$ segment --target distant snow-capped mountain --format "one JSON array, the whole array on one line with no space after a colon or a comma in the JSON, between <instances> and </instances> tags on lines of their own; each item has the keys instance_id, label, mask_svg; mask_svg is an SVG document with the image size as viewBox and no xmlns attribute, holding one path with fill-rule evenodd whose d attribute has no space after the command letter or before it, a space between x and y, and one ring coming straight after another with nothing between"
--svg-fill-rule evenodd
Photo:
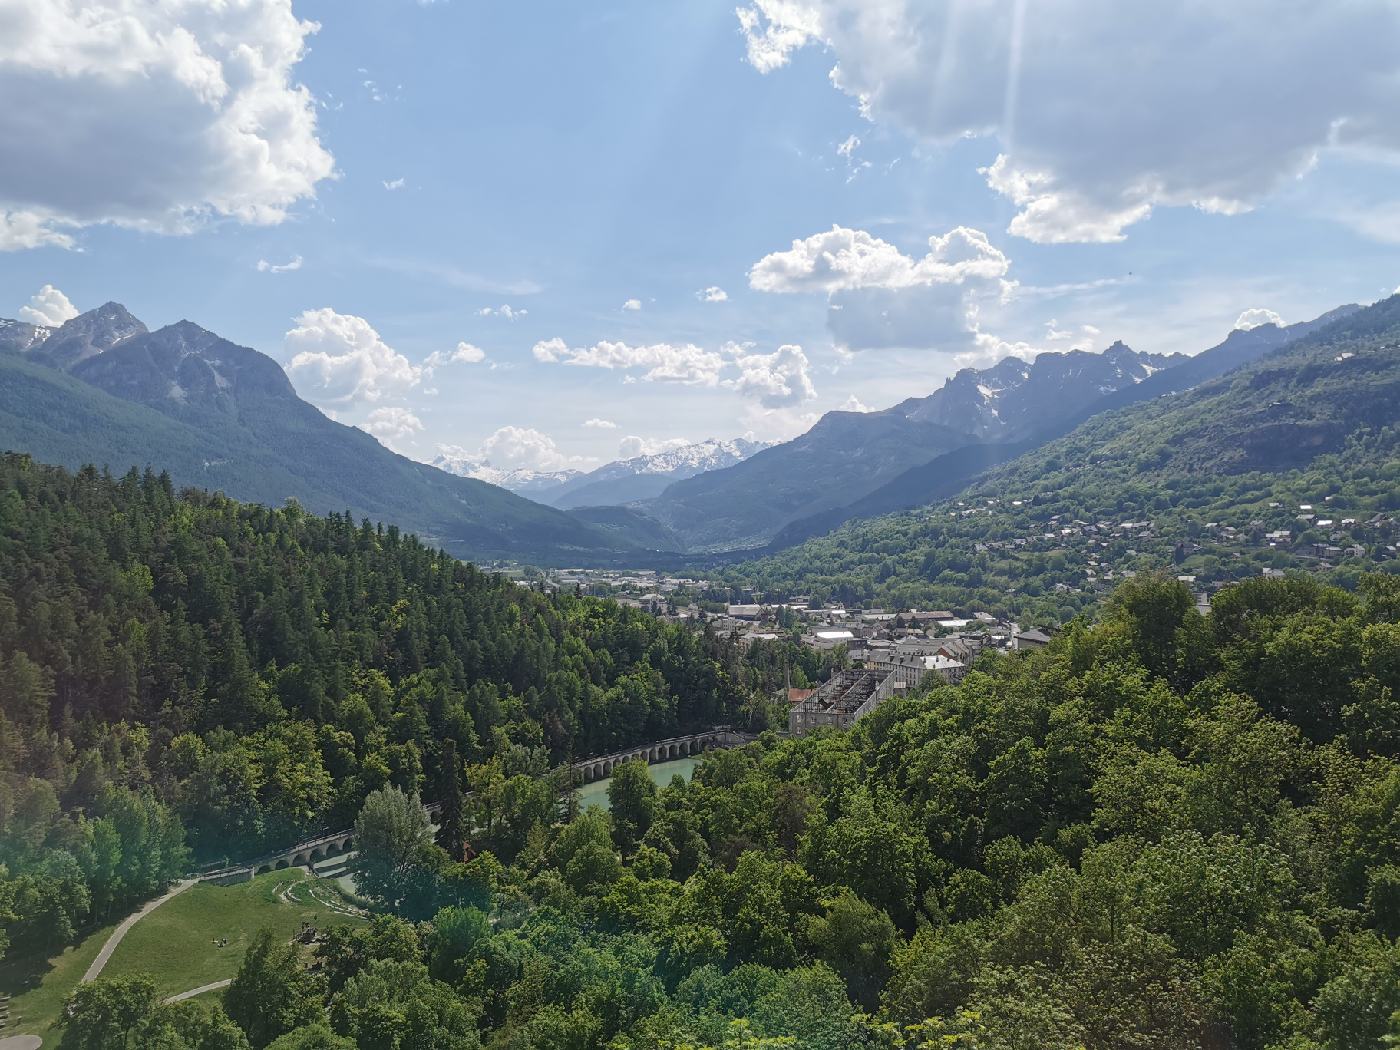
<instances>
[{"instance_id":1,"label":"distant snow-capped mountain","mask_svg":"<svg viewBox=\"0 0 1400 1050\"><path fill-rule=\"evenodd\" d=\"M1039 354L1032 363L1011 356L986 369L965 368L949 379L941 389L926 397L908 400L886 411L915 422L940 424L981 440L1015 440L1126 386L1138 384L1155 373L1184 362L1184 355L1167 355L1136 352L1118 341L1101 353L1078 351Z\"/></svg>"},{"instance_id":2,"label":"distant snow-capped mountain","mask_svg":"<svg viewBox=\"0 0 1400 1050\"><path fill-rule=\"evenodd\" d=\"M562 509L590 506L618 506L658 496L672 483L738 464L767 447L769 443L754 441L744 437L728 440L713 439L665 448L657 452L614 462L566 482L535 497Z\"/></svg>"},{"instance_id":3,"label":"distant snow-capped mountain","mask_svg":"<svg viewBox=\"0 0 1400 1050\"><path fill-rule=\"evenodd\" d=\"M701 442L669 447L657 452L615 462L593 472L588 476L595 481L632 474L659 474L692 476L697 473L734 465L766 447L768 443L752 441L743 437L730 440L709 439Z\"/></svg>"},{"instance_id":4,"label":"distant snow-capped mountain","mask_svg":"<svg viewBox=\"0 0 1400 1050\"><path fill-rule=\"evenodd\" d=\"M578 470L538 471L526 468L504 469L493 466L488 460L455 449L443 452L431 461L432 466L458 476L472 478L505 488L518 494L532 497L583 476L583 472Z\"/></svg>"},{"instance_id":5,"label":"distant snow-capped mountain","mask_svg":"<svg viewBox=\"0 0 1400 1050\"><path fill-rule=\"evenodd\" d=\"M10 352L25 353L42 344L54 332L53 328L10 319L0 319L0 352Z\"/></svg>"},{"instance_id":6,"label":"distant snow-capped mountain","mask_svg":"<svg viewBox=\"0 0 1400 1050\"><path fill-rule=\"evenodd\" d=\"M737 464L766 447L767 443L738 438L730 440L711 439L668 447L652 453L613 462L588 472L576 470L540 471L526 468L504 469L492 465L489 460L461 449L445 448L432 462L433 466L459 476L475 478L556 507L615 506L658 495L669 483Z\"/></svg>"}]
</instances>

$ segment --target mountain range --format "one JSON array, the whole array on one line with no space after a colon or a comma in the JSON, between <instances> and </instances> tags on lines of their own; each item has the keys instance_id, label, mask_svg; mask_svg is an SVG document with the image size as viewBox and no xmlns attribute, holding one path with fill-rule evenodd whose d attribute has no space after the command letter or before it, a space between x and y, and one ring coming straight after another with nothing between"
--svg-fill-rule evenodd
<instances>
[{"instance_id":1,"label":"mountain range","mask_svg":"<svg viewBox=\"0 0 1400 1050\"><path fill-rule=\"evenodd\" d=\"M1194 356L1145 354L1116 342L1103 352L1045 353L1030 363L1011 357L985 369L962 369L933 393L875 412L831 412L794 440L768 447L747 439L704 441L612 463L589 472L503 471L472 457L443 455L431 466L399 456L361 430L339 424L299 397L277 361L183 320L153 332L118 304L109 303L54 328L0 319L0 447L30 452L42 460L73 467L92 462L120 471L148 465L169 471L175 481L273 505L293 498L315 512L342 511L394 523L460 556L483 560L512 559L542 564L633 565L728 560L784 550L857 520L930 504L955 495L986 472L1033 451L1102 415L1199 387L1339 324L1362 308L1345 306L1304 324L1232 332L1222 343Z\"/></svg>"},{"instance_id":2,"label":"mountain range","mask_svg":"<svg viewBox=\"0 0 1400 1050\"><path fill-rule=\"evenodd\" d=\"M93 462L119 472L149 466L168 471L177 484L220 490L241 499L278 506L292 498L314 512L346 511L400 526L457 555L482 560L512 558L548 564L638 564L647 555L610 532L477 479L459 477L393 453L363 431L335 422L298 396L280 366L264 354L234 344L186 320L152 332L119 304L109 303L51 330L19 322L0 322L0 448L29 452L40 460L74 467Z\"/></svg>"},{"instance_id":3,"label":"mountain range","mask_svg":"<svg viewBox=\"0 0 1400 1050\"><path fill-rule=\"evenodd\" d=\"M1236 332L1221 345L1192 359L1194 379L1225 364L1236 364L1217 376L1171 390L1165 385L1152 396L1097 411L1070 430L911 510L860 519L776 554L730 569L726 583L775 595L802 593L819 600L997 610L1013 615L1062 620L1086 608L1122 573L1174 563L1187 578L1211 585L1268 572L1319 568L1329 557L1348 580L1381 561L1394 566L1400 493L1400 299L1400 294L1365 308L1347 307L1295 328Z\"/></svg>"},{"instance_id":4,"label":"mountain range","mask_svg":"<svg viewBox=\"0 0 1400 1050\"><path fill-rule=\"evenodd\" d=\"M1079 350L1038 355L1032 362L1010 357L986 369L963 368L931 395L909 399L881 412L828 412L804 435L760 452L736 465L673 484L658 496L626 507L636 524L630 533L620 520L615 526L620 537L655 536L658 526L682 550L709 552L780 550L858 518L925 503L955 492L979 473L1056 437L1097 412L1202 382L1304 335L1332 316L1284 329L1272 324L1233 333L1221 345L1196 356L1144 354L1117 342L1100 354Z\"/></svg>"},{"instance_id":5,"label":"mountain range","mask_svg":"<svg viewBox=\"0 0 1400 1050\"><path fill-rule=\"evenodd\" d=\"M769 444L738 437L732 440L709 439L701 442L672 444L657 452L615 461L593 470L538 471L525 468L511 470L496 468L487 460L459 450L445 450L433 460L433 465L454 474L483 480L560 509L617 506L660 495L672 482L740 463Z\"/></svg>"}]
</instances>

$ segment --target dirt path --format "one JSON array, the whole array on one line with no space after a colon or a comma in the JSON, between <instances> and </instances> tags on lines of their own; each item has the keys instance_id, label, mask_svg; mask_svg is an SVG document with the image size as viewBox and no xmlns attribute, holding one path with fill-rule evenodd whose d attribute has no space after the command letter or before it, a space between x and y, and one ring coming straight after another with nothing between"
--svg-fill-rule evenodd
<instances>
[{"instance_id":1,"label":"dirt path","mask_svg":"<svg viewBox=\"0 0 1400 1050\"><path fill-rule=\"evenodd\" d=\"M164 895L146 904L141 909L125 919L111 934L82 978L83 983L91 982L99 976L123 938L137 922L169 900L195 885L197 880L185 880L178 883Z\"/></svg>"},{"instance_id":2,"label":"dirt path","mask_svg":"<svg viewBox=\"0 0 1400 1050\"><path fill-rule=\"evenodd\" d=\"M164 1000L164 1004L172 1004L187 1000L209 992L219 990L227 987L232 983L232 979L225 979L168 997ZM5 1050L4 1046L0 1046L0 1050Z\"/></svg>"}]
</instances>

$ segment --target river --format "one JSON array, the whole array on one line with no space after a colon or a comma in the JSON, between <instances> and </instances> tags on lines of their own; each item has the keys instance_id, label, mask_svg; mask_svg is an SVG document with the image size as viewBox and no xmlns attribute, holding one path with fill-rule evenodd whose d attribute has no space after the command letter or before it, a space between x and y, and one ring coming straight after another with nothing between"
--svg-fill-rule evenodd
<instances>
[{"instance_id":1,"label":"river","mask_svg":"<svg viewBox=\"0 0 1400 1050\"><path fill-rule=\"evenodd\" d=\"M647 766L653 781L659 786L665 786L669 784L673 776L678 774L688 781L701 758L695 756L660 762ZM581 808L600 808L606 811L609 807L608 792L610 778L596 781L579 787L575 793Z\"/></svg>"}]
</instances>

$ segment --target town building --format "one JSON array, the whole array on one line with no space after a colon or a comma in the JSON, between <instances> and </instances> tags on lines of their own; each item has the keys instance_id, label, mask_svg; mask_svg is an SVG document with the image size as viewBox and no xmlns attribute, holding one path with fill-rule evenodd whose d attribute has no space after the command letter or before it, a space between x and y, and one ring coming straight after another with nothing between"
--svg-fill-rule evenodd
<instances>
[{"instance_id":1,"label":"town building","mask_svg":"<svg viewBox=\"0 0 1400 1050\"><path fill-rule=\"evenodd\" d=\"M897 691L906 688L893 673L886 671L864 670L848 670L838 672L809 697L793 705L789 712L789 732L797 737L825 727L845 729L875 709Z\"/></svg>"}]
</instances>

